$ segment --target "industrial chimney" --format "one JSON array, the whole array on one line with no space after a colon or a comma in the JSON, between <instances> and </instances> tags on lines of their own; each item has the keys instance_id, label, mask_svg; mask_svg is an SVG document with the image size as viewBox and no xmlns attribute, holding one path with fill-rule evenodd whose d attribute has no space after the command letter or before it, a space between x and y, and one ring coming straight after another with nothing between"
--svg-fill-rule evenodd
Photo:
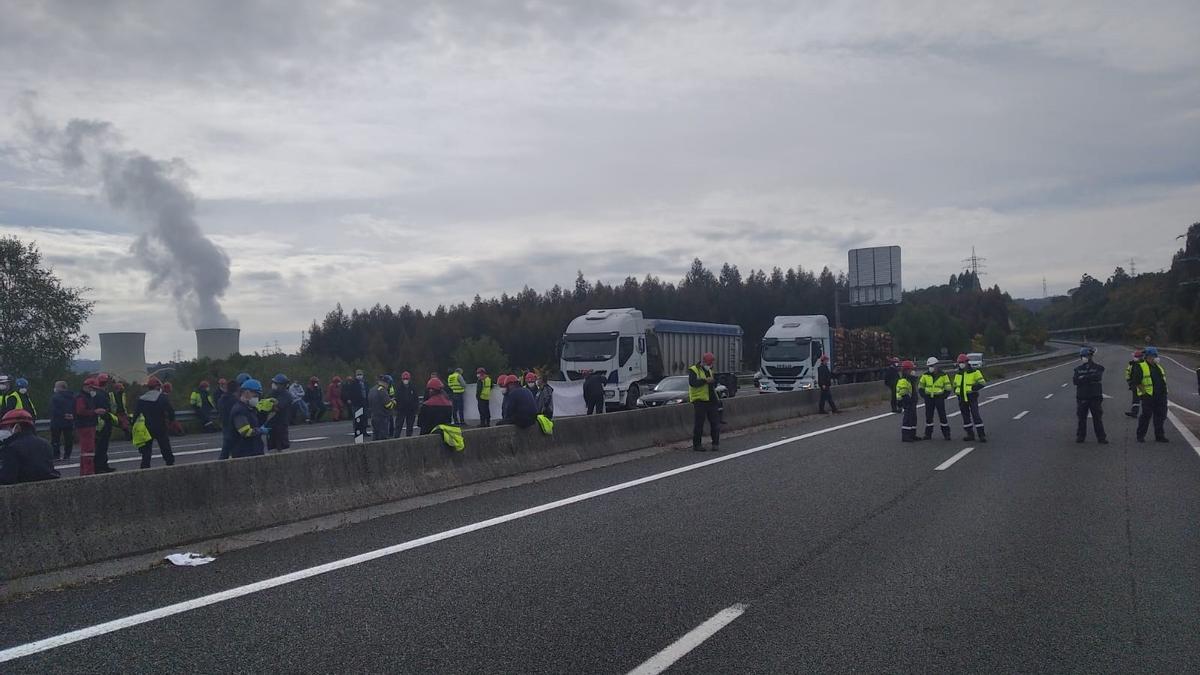
<instances>
[{"instance_id":1,"label":"industrial chimney","mask_svg":"<svg viewBox=\"0 0 1200 675\"><path fill-rule=\"evenodd\" d=\"M240 353L240 328L210 328L196 330L197 348L198 358L216 360L224 359L234 354Z\"/></svg>"},{"instance_id":2,"label":"industrial chimney","mask_svg":"<svg viewBox=\"0 0 1200 675\"><path fill-rule=\"evenodd\" d=\"M147 376L145 353L145 333L136 332L99 333L101 349L101 361L103 371L120 380L131 383L143 383Z\"/></svg>"}]
</instances>

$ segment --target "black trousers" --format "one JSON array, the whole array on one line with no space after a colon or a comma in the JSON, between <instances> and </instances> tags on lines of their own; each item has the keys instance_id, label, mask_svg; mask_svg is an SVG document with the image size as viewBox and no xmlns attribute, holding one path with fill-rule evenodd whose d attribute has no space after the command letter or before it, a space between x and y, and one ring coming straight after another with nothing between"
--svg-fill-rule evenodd
<instances>
[{"instance_id":1,"label":"black trousers","mask_svg":"<svg viewBox=\"0 0 1200 675\"><path fill-rule=\"evenodd\" d=\"M702 440L705 422L707 421L709 426L711 439L713 446L719 445L720 430L719 407L717 402L711 401L697 401L692 404L694 408L693 448L700 448Z\"/></svg>"},{"instance_id":2,"label":"black trousers","mask_svg":"<svg viewBox=\"0 0 1200 675\"><path fill-rule=\"evenodd\" d=\"M51 441L54 458L69 459L72 453L74 445L74 428L51 428Z\"/></svg>"},{"instance_id":3,"label":"black trousers","mask_svg":"<svg viewBox=\"0 0 1200 675\"><path fill-rule=\"evenodd\" d=\"M374 431L373 440L381 440L390 438L390 415L382 414L373 414L371 417L371 425Z\"/></svg>"},{"instance_id":4,"label":"black trousers","mask_svg":"<svg viewBox=\"0 0 1200 675\"><path fill-rule=\"evenodd\" d=\"M928 439L932 438L934 414L936 412L943 437L948 440L951 438L951 429L948 420L946 409L946 398L943 396L935 396L933 397L924 397L925 407L925 426L924 437Z\"/></svg>"},{"instance_id":5,"label":"black trousers","mask_svg":"<svg viewBox=\"0 0 1200 675\"><path fill-rule=\"evenodd\" d=\"M318 401L309 404L310 410L310 421L313 423L318 423L326 410L326 407L323 401Z\"/></svg>"},{"instance_id":6,"label":"black trousers","mask_svg":"<svg viewBox=\"0 0 1200 675\"><path fill-rule=\"evenodd\" d=\"M396 437L400 437L402 429L405 436L412 437L417 414L415 410L404 410L398 412L397 421Z\"/></svg>"},{"instance_id":7,"label":"black trousers","mask_svg":"<svg viewBox=\"0 0 1200 675\"><path fill-rule=\"evenodd\" d=\"M1167 417L1168 403L1167 396L1162 396L1142 396L1140 402L1141 411L1138 420L1136 437L1139 441L1144 439L1151 421L1153 419L1155 439L1165 439L1165 422Z\"/></svg>"},{"instance_id":8,"label":"black trousers","mask_svg":"<svg viewBox=\"0 0 1200 675\"><path fill-rule=\"evenodd\" d=\"M1140 407L1140 400L1138 395L1136 391L1131 391L1132 400L1131 407L1131 411L1135 416L1139 413Z\"/></svg>"},{"instance_id":9,"label":"black trousers","mask_svg":"<svg viewBox=\"0 0 1200 675\"><path fill-rule=\"evenodd\" d=\"M1091 415L1095 435L1098 440L1106 440L1106 433L1103 424L1102 399L1077 399L1077 431L1076 436L1078 440L1086 440L1087 424L1087 417Z\"/></svg>"},{"instance_id":10,"label":"black trousers","mask_svg":"<svg viewBox=\"0 0 1200 675\"><path fill-rule=\"evenodd\" d=\"M959 401L960 412L962 416L964 429L969 439L977 436L981 438L985 437L984 423L980 415L978 396L973 394L968 396L965 400L960 398Z\"/></svg>"},{"instance_id":11,"label":"black trousers","mask_svg":"<svg viewBox=\"0 0 1200 675\"><path fill-rule=\"evenodd\" d=\"M102 470L106 470L109 468L108 453L110 441L112 434L113 426L111 422L105 421L102 427L98 425L96 430L95 439L95 447L94 466L97 471Z\"/></svg>"},{"instance_id":12,"label":"black trousers","mask_svg":"<svg viewBox=\"0 0 1200 675\"><path fill-rule=\"evenodd\" d=\"M831 396L831 388L827 386L820 389L819 410L820 414L825 412L825 405L828 404L832 412L837 412L838 410Z\"/></svg>"},{"instance_id":13,"label":"black trousers","mask_svg":"<svg viewBox=\"0 0 1200 675\"><path fill-rule=\"evenodd\" d=\"M170 441L169 434L164 431L161 433L152 435L151 440L144 444L137 447L142 457L140 466L144 469L150 468L154 441L158 441L160 453L166 465L170 466L174 464L174 459Z\"/></svg>"},{"instance_id":14,"label":"black trousers","mask_svg":"<svg viewBox=\"0 0 1200 675\"><path fill-rule=\"evenodd\" d=\"M490 400L481 400L477 399L480 422L480 427L486 427L490 426L491 419L490 408Z\"/></svg>"},{"instance_id":15,"label":"black trousers","mask_svg":"<svg viewBox=\"0 0 1200 675\"><path fill-rule=\"evenodd\" d=\"M902 406L895 396L895 386L894 384L888 387L889 394L889 399L891 406L891 411L894 413L902 412Z\"/></svg>"},{"instance_id":16,"label":"black trousers","mask_svg":"<svg viewBox=\"0 0 1200 675\"><path fill-rule=\"evenodd\" d=\"M604 407L604 401L601 397L601 399L586 400L585 402L587 407L587 415L598 414L602 414L605 412Z\"/></svg>"},{"instance_id":17,"label":"black trousers","mask_svg":"<svg viewBox=\"0 0 1200 675\"><path fill-rule=\"evenodd\" d=\"M270 432L268 435L268 450L279 451L290 449L290 426L285 420L275 420L275 424L270 426Z\"/></svg>"},{"instance_id":18,"label":"black trousers","mask_svg":"<svg viewBox=\"0 0 1200 675\"><path fill-rule=\"evenodd\" d=\"M916 413L917 401L915 396L910 395L898 401L902 408L902 414L901 435L902 441L910 441L915 440L916 436L917 422L917 415Z\"/></svg>"}]
</instances>

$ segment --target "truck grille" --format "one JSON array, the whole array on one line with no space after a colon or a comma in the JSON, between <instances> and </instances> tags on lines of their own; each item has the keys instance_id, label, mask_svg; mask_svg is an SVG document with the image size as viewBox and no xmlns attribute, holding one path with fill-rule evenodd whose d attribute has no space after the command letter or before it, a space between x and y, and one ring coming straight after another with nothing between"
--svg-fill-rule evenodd
<instances>
[{"instance_id":1,"label":"truck grille","mask_svg":"<svg viewBox=\"0 0 1200 675\"><path fill-rule=\"evenodd\" d=\"M765 366L766 373L774 378L780 377L795 378L802 376L806 369L804 366Z\"/></svg>"}]
</instances>

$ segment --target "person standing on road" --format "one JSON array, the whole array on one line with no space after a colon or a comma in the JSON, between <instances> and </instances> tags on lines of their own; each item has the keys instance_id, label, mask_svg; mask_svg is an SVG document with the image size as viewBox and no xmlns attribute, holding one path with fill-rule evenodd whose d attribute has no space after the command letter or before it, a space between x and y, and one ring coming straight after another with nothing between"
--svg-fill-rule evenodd
<instances>
[{"instance_id":1,"label":"person standing on road","mask_svg":"<svg viewBox=\"0 0 1200 675\"><path fill-rule=\"evenodd\" d=\"M343 415L342 378L335 375L331 380L326 392L326 396L331 414L331 421L342 421Z\"/></svg>"},{"instance_id":2,"label":"person standing on road","mask_svg":"<svg viewBox=\"0 0 1200 675\"><path fill-rule=\"evenodd\" d=\"M956 360L957 371L953 378L953 390L959 401L960 412L962 416L965 433L964 441L975 441L977 436L980 443L986 443L987 439L983 421L980 415L979 406L979 392L987 385L982 372L974 368L970 363L966 354L959 354Z\"/></svg>"},{"instance_id":3,"label":"person standing on road","mask_svg":"<svg viewBox=\"0 0 1200 675\"><path fill-rule=\"evenodd\" d=\"M884 383L890 394L889 398L892 412L897 413L902 412L902 408L895 396L895 388L901 376L900 368L901 362L897 357L891 357L888 366L884 372Z\"/></svg>"},{"instance_id":4,"label":"person standing on road","mask_svg":"<svg viewBox=\"0 0 1200 675\"><path fill-rule=\"evenodd\" d=\"M37 435L35 431L35 419L28 409L19 409L6 412L0 420L0 484L7 485L59 478L59 472L54 469L51 445Z\"/></svg>"},{"instance_id":5,"label":"person standing on road","mask_svg":"<svg viewBox=\"0 0 1200 675\"><path fill-rule=\"evenodd\" d=\"M446 384L449 388L452 405L452 415L454 424L460 426L465 425L465 403L464 396L466 389L466 383L463 377L463 369L459 367L449 374Z\"/></svg>"},{"instance_id":6,"label":"person standing on road","mask_svg":"<svg viewBox=\"0 0 1200 675\"><path fill-rule=\"evenodd\" d=\"M93 399L93 408L96 414L94 453L94 465L97 473L111 471L108 467L108 453L115 422L117 418L110 407L111 403L107 390L111 380L110 376L106 373L99 373L94 380Z\"/></svg>"},{"instance_id":7,"label":"person standing on road","mask_svg":"<svg viewBox=\"0 0 1200 675\"><path fill-rule=\"evenodd\" d=\"M830 414L840 413L832 398L831 389L833 382L833 375L832 370L829 364L829 359L828 355L822 354L820 358L820 362L817 373L817 382L820 390L819 409L819 414L825 414L825 407L827 403L830 408Z\"/></svg>"},{"instance_id":8,"label":"person standing on road","mask_svg":"<svg viewBox=\"0 0 1200 675\"><path fill-rule=\"evenodd\" d=\"M107 457L103 458L105 463L100 463L100 457L96 456L96 431L98 414L95 408L95 393L97 386L97 382L95 378L90 377L85 379L80 392L75 395L75 428L79 441L81 461L81 476L87 471L87 462L91 461L95 473L106 473L112 471L106 465Z\"/></svg>"},{"instance_id":9,"label":"person standing on road","mask_svg":"<svg viewBox=\"0 0 1200 675\"><path fill-rule=\"evenodd\" d=\"M222 446L218 459L225 460L231 457L233 448L238 439L230 417L233 406L237 403L240 397L240 386L238 380L226 382L225 390L217 401L217 414L222 433Z\"/></svg>"},{"instance_id":10,"label":"person standing on road","mask_svg":"<svg viewBox=\"0 0 1200 675\"><path fill-rule=\"evenodd\" d=\"M898 401L903 412L901 428L901 442L914 442L921 439L916 435L917 416L916 418L917 394L920 382L914 372L915 366L913 362L906 360L900 366L900 377L897 383L893 398Z\"/></svg>"},{"instance_id":11,"label":"person standing on road","mask_svg":"<svg viewBox=\"0 0 1200 675\"><path fill-rule=\"evenodd\" d=\"M368 394L368 407L371 420L371 424L375 431L374 440L381 440L390 438L390 418L394 403L390 394L386 375L378 375L377 383Z\"/></svg>"},{"instance_id":12,"label":"person standing on road","mask_svg":"<svg viewBox=\"0 0 1200 675\"><path fill-rule=\"evenodd\" d=\"M945 440L951 440L951 430L946 411L946 400L953 389L953 384L949 376L941 371L936 357L929 357L926 362L927 370L918 380L918 390L925 403L925 424L924 439L928 440L932 439L934 412L938 417L942 434Z\"/></svg>"},{"instance_id":13,"label":"person standing on road","mask_svg":"<svg viewBox=\"0 0 1200 675\"><path fill-rule=\"evenodd\" d=\"M480 420L479 427L484 428L489 427L491 419L490 408L490 402L492 391L492 380L484 367L478 367L476 373L477 380L476 385L476 398Z\"/></svg>"},{"instance_id":14,"label":"person standing on road","mask_svg":"<svg viewBox=\"0 0 1200 675\"><path fill-rule=\"evenodd\" d=\"M1140 409L1138 392L1132 376L1134 369L1140 369L1140 364L1144 357L1144 352L1141 348L1132 353L1132 358L1125 367L1124 376L1131 394L1132 400L1130 410L1124 414L1134 419L1138 418Z\"/></svg>"},{"instance_id":15,"label":"person standing on road","mask_svg":"<svg viewBox=\"0 0 1200 675\"><path fill-rule=\"evenodd\" d=\"M715 380L712 369L716 357L710 352L705 352L699 362L689 367L689 387L688 398L694 409L693 440L692 447L693 451L704 451L701 443L706 420L710 429L711 451L719 452L720 424L717 399L715 391Z\"/></svg>"},{"instance_id":16,"label":"person standing on road","mask_svg":"<svg viewBox=\"0 0 1200 675\"><path fill-rule=\"evenodd\" d=\"M37 411L29 394L29 383L27 379L20 377L15 380L15 389L4 398L3 412L7 412L13 410L27 410L35 420L37 417Z\"/></svg>"},{"instance_id":17,"label":"person standing on road","mask_svg":"<svg viewBox=\"0 0 1200 675\"><path fill-rule=\"evenodd\" d=\"M1158 350L1154 347L1146 347L1144 354L1144 361L1132 372L1130 381L1135 384L1140 400L1140 412L1136 434L1137 442L1145 442L1145 436L1152 419L1154 424L1155 441L1162 443L1169 442L1164 429L1168 405L1168 394L1165 369L1158 362Z\"/></svg>"},{"instance_id":18,"label":"person standing on road","mask_svg":"<svg viewBox=\"0 0 1200 675\"><path fill-rule=\"evenodd\" d=\"M1088 346L1080 349L1080 356L1083 362L1074 369L1073 382L1076 387L1077 413L1077 424L1076 443L1082 443L1086 441L1087 421L1088 415L1091 414L1095 435L1099 444L1108 444L1102 420L1103 413L1102 409L1103 395L1102 381L1105 368L1094 361L1095 348Z\"/></svg>"},{"instance_id":19,"label":"person standing on road","mask_svg":"<svg viewBox=\"0 0 1200 675\"><path fill-rule=\"evenodd\" d=\"M582 373L585 377L583 385L583 395L588 415L605 413L605 374L587 369Z\"/></svg>"},{"instance_id":20,"label":"person standing on road","mask_svg":"<svg viewBox=\"0 0 1200 675\"><path fill-rule=\"evenodd\" d=\"M74 419L75 397L69 390L65 381L57 381L54 386L54 391L51 401L51 443L54 460L69 460L74 446Z\"/></svg>"},{"instance_id":21,"label":"person standing on road","mask_svg":"<svg viewBox=\"0 0 1200 675\"><path fill-rule=\"evenodd\" d=\"M237 399L230 411L230 424L233 441L230 454L234 458L258 456L265 454L262 436L270 432L270 428L260 425L258 411L262 389L261 383L257 379L249 378L240 382Z\"/></svg>"},{"instance_id":22,"label":"person standing on road","mask_svg":"<svg viewBox=\"0 0 1200 675\"><path fill-rule=\"evenodd\" d=\"M345 404L346 411L353 421L353 432L356 443L365 442L367 421L366 410L367 389L364 381L365 375L362 370L356 370L354 377L343 382L342 394Z\"/></svg>"},{"instance_id":23,"label":"person standing on road","mask_svg":"<svg viewBox=\"0 0 1200 675\"><path fill-rule=\"evenodd\" d=\"M324 400L324 395L319 378L311 375L309 383L305 390L304 395L305 400L309 409L309 423L319 423L324 413L326 408Z\"/></svg>"},{"instance_id":24,"label":"person standing on road","mask_svg":"<svg viewBox=\"0 0 1200 675\"><path fill-rule=\"evenodd\" d=\"M547 382L544 374L537 376L536 384L537 386L536 403L537 401L538 414L543 415L550 419L554 418L554 407L553 398L554 390Z\"/></svg>"},{"instance_id":25,"label":"person standing on road","mask_svg":"<svg viewBox=\"0 0 1200 675\"><path fill-rule=\"evenodd\" d=\"M140 467L144 469L150 468L154 442L158 442L160 453L166 465L173 465L174 461L169 434L170 406L167 397L162 390L162 384L159 378L151 376L146 382L147 390L137 401L132 422L136 425L139 418L143 421L150 436L150 440L137 447L142 457Z\"/></svg>"},{"instance_id":26,"label":"person standing on road","mask_svg":"<svg viewBox=\"0 0 1200 675\"><path fill-rule=\"evenodd\" d=\"M411 379L411 375L407 370L401 373L400 383L396 390L397 421L396 436L399 437L402 428L406 437L412 437L414 426L420 402L420 397Z\"/></svg>"},{"instance_id":27,"label":"person standing on road","mask_svg":"<svg viewBox=\"0 0 1200 675\"><path fill-rule=\"evenodd\" d=\"M190 394L189 403L195 415L196 420L200 422L204 431L213 431L217 426L212 418L215 408L209 388L210 384L206 381L200 381L195 390Z\"/></svg>"}]
</instances>

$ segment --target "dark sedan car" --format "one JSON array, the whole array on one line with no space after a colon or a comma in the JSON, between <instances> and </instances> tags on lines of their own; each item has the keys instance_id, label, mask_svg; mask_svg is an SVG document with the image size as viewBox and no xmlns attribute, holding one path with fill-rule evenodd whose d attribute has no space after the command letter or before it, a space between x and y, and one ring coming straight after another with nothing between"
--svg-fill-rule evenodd
<instances>
[{"instance_id":1,"label":"dark sedan car","mask_svg":"<svg viewBox=\"0 0 1200 675\"><path fill-rule=\"evenodd\" d=\"M663 379L655 387L653 391L640 397L637 402L638 407L653 407L684 403L688 402L688 376L672 376ZM727 398L727 388L722 384L717 384L716 391L719 397Z\"/></svg>"}]
</instances>

